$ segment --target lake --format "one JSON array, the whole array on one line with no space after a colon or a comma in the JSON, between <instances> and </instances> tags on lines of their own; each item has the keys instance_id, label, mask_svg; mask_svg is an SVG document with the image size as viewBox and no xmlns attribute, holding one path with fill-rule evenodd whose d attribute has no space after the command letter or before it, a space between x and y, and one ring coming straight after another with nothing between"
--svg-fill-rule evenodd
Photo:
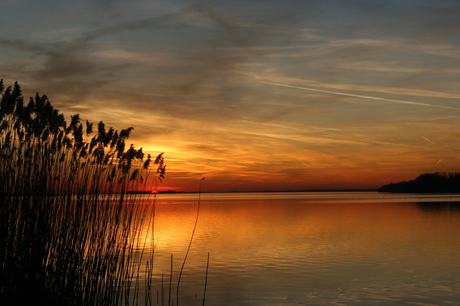
<instances>
[{"instance_id":1,"label":"lake","mask_svg":"<svg viewBox=\"0 0 460 306\"><path fill-rule=\"evenodd\" d=\"M370 304L389 305L458 305L460 301L460 195L396 194L384 194L373 192L297 192L293 193L250 193L202 194L197 227L180 282L179 305L201 305L204 292L208 252L209 263L205 301L207 305L366 305ZM146 242L145 255L155 246L153 289L153 304L161 304L162 290L168 306L169 299L175 306L177 281L195 224L198 205L198 194L159 194L155 212L154 242L152 242L152 228L144 224L142 235Z\"/></svg>"}]
</instances>

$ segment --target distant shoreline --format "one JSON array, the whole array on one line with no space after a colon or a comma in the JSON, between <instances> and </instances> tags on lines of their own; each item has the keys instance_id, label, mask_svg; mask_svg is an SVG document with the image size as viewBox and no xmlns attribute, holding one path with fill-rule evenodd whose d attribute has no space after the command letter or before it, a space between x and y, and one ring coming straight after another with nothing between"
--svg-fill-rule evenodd
<instances>
[{"instance_id":1,"label":"distant shoreline","mask_svg":"<svg viewBox=\"0 0 460 306\"><path fill-rule=\"evenodd\" d=\"M404 181L396 183L392 183L383 186L377 190L378 192L399 193L460 193L460 173L426 173L421 175L415 179L410 181Z\"/></svg>"},{"instance_id":2,"label":"distant shoreline","mask_svg":"<svg viewBox=\"0 0 460 306\"><path fill-rule=\"evenodd\" d=\"M273 190L239 191L201 191L202 194L209 193L264 193L295 192L349 192L376 192L379 190L376 188L372 189L319 189L297 190ZM158 194L195 194L200 193L197 191L159 191Z\"/></svg>"}]
</instances>

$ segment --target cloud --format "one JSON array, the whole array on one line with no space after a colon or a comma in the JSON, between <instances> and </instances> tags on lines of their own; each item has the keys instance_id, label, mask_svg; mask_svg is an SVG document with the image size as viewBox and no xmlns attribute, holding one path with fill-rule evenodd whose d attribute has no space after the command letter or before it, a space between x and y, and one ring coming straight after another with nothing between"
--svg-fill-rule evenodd
<instances>
[{"instance_id":1,"label":"cloud","mask_svg":"<svg viewBox=\"0 0 460 306\"><path fill-rule=\"evenodd\" d=\"M179 13L171 13L169 14L164 14L159 16L155 16L121 24L106 27L95 30L84 32L81 38L75 41L76 44L83 44L94 40L100 38L110 35L120 34L120 33L138 30L153 27L157 27L161 25L166 22L168 22L172 19L176 19Z\"/></svg>"},{"instance_id":2,"label":"cloud","mask_svg":"<svg viewBox=\"0 0 460 306\"><path fill-rule=\"evenodd\" d=\"M407 101L391 99L384 98L378 97L368 96L353 94L341 92L337 92L312 88L296 86L269 82L263 82L261 83L277 86L303 90L312 91L331 94L344 96L348 96L363 99L383 101L391 102L396 103L412 105L428 107L434 107L443 108L447 109L460 110L460 108L440 105L424 103L411 101Z\"/></svg>"},{"instance_id":3,"label":"cloud","mask_svg":"<svg viewBox=\"0 0 460 306\"><path fill-rule=\"evenodd\" d=\"M238 23L201 5L181 9L171 13L103 27L95 30L81 32L80 37L52 42L33 43L25 40L2 40L12 47L30 53L33 58L40 59L42 65L38 67L29 67L22 71L32 82L40 84L40 88L51 95L58 91L60 97L67 96L66 100L75 103L105 91L117 92L115 84L125 82L128 86L134 83L142 76L143 95L147 97L145 85L153 83L151 87L157 94L157 98L148 102L147 107L151 105L158 109L172 108L179 115L200 105L202 115L207 113L206 101L213 100L215 104L208 108L212 113L221 112L223 107L228 112L232 107L225 107L238 103L244 93L244 85L236 79L239 70L255 57L263 56L263 52L257 49L257 43L267 29L258 29L247 34ZM138 37L149 38L153 35L161 38L162 34L147 32L153 29L174 33L179 36L183 30L185 35L171 45L164 45L158 49L153 45L144 44L139 51L135 52L116 40L127 38L118 35L136 32ZM194 32L189 28L190 18L209 19L214 27L200 28L200 32ZM118 57L100 56L114 51L114 47L118 48ZM159 53L168 54L166 61L154 56ZM105 41L115 39L109 46ZM175 104L165 108L164 103ZM138 102L145 104L144 99ZM179 105L184 108L178 111Z\"/></svg>"}]
</instances>

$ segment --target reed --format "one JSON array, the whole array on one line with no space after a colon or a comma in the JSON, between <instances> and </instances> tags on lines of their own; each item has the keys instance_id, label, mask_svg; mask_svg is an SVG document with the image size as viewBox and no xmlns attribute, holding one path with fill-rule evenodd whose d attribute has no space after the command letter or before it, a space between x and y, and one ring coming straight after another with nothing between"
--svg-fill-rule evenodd
<instances>
[{"instance_id":1,"label":"reed","mask_svg":"<svg viewBox=\"0 0 460 306\"><path fill-rule=\"evenodd\" d=\"M131 145L127 147L126 142L133 128L124 129L119 132L100 122L94 132L92 123L82 123L79 114L72 116L68 125L59 110L54 109L46 96L38 94L25 105L20 87L17 83L5 89L2 79L0 85L1 102L0 110L0 259L2 266L0 272L0 304L61 305L129 305L139 303L139 273L142 255L141 227L144 222L151 222L153 227L154 209L149 211L150 195L133 192L154 190L165 174L163 153L154 158ZM146 273L151 276L153 272L153 252L150 261L146 266ZM151 283L147 283L145 300L151 301Z\"/></svg>"},{"instance_id":2,"label":"reed","mask_svg":"<svg viewBox=\"0 0 460 306\"><path fill-rule=\"evenodd\" d=\"M201 201L201 184L204 179L204 177L200 180L199 187L199 197L197 209L197 212L194 226L186 253L180 270L177 285L176 296L177 306L179 303L179 292L182 274L186 263L187 259L193 240L194 235L197 227L199 216Z\"/></svg>"}]
</instances>

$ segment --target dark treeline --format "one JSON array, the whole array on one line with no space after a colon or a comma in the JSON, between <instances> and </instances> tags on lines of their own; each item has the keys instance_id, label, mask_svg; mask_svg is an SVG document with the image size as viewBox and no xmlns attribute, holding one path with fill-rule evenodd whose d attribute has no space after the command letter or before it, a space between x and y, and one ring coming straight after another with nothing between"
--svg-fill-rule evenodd
<instances>
[{"instance_id":1,"label":"dark treeline","mask_svg":"<svg viewBox=\"0 0 460 306\"><path fill-rule=\"evenodd\" d=\"M414 180L395 183L391 183L383 186L377 191L381 192L404 193L460 193L460 173L426 173L421 175Z\"/></svg>"}]
</instances>

